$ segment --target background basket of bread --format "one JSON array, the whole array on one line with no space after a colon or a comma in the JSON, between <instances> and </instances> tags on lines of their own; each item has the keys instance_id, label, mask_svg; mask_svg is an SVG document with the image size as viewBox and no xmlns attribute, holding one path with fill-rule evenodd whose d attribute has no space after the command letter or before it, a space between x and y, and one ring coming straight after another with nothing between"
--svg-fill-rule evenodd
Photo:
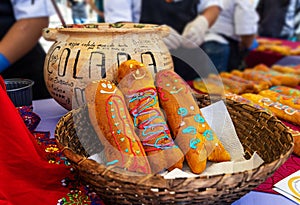
<instances>
[{"instance_id":1,"label":"background basket of bread","mask_svg":"<svg viewBox=\"0 0 300 205\"><path fill-rule=\"evenodd\" d=\"M61 118L56 127L55 134L59 147L75 168L84 182L93 187L96 192L106 204L230 204L256 187L274 172L280 165L284 163L292 152L294 144L292 136L285 125L273 115L261 109L229 99L223 99L233 123L240 142L244 149L244 158L249 159L256 153L263 159L264 163L255 168L229 174L201 175L190 177L165 178L160 173L164 170L172 171L176 168L181 169L185 161L192 173L199 174L205 169L207 161L220 162L229 161L231 156L203 118L200 108L207 106L212 102L211 96L193 93L183 81L172 71L161 71L157 73L154 81L151 74L139 63L131 61L120 66L118 73L117 84L104 80L92 83L86 88L87 105L71 111ZM89 157L98 153L104 153L106 161L100 164ZM160 112L160 107L164 109L164 113Z\"/></svg>"}]
</instances>

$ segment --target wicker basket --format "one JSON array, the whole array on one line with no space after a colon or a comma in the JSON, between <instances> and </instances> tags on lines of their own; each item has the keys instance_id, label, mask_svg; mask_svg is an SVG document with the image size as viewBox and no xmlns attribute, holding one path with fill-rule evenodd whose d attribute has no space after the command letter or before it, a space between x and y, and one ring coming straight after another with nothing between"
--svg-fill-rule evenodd
<instances>
[{"instance_id":1,"label":"wicker basket","mask_svg":"<svg viewBox=\"0 0 300 205\"><path fill-rule=\"evenodd\" d=\"M87 158L90 154L99 153L102 149L101 144L95 143L86 150L84 148L84 143L94 142L97 137L89 122L88 112L86 107L71 111L61 118L56 127L55 136L62 151L77 170L82 180L94 188L97 193L103 200L105 204L155 204L230 204L249 192L272 175L277 168L285 162L290 155L293 149L293 140L291 135L285 126L276 118L263 111L257 109L251 106L230 100L226 100L226 105L230 114L241 142L245 150L246 158L250 158L255 150L262 157L265 163L256 169L246 171L232 174L225 174L207 177L184 178L176 179L165 179L159 175L138 175L130 176L131 173L121 174L117 167L107 167ZM200 95L196 96L200 107L210 104L211 100L208 96ZM83 136L80 142L77 136Z\"/></svg>"}]
</instances>

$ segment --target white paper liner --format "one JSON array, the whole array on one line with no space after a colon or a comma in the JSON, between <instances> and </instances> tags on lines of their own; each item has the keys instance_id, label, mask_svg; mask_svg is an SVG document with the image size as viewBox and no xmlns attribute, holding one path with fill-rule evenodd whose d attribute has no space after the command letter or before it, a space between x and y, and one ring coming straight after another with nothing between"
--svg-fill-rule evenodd
<instances>
[{"instance_id":1,"label":"white paper liner","mask_svg":"<svg viewBox=\"0 0 300 205\"><path fill-rule=\"evenodd\" d=\"M260 166L264 162L258 154L254 153L252 157L248 161L244 157L244 150L242 144L241 144L237 135L233 124L231 118L223 101L219 101L201 109L203 115L207 122L217 135L227 151L231 154L231 161L227 162L216 163L208 162L205 170L199 175L193 174L185 163L183 170L175 169L170 172L164 172L160 174L166 179L183 178L199 176L210 176L222 174L230 174L254 169ZM102 151L101 153L95 154L89 157L89 159L92 159L99 163L104 164L106 163L105 155Z\"/></svg>"},{"instance_id":2,"label":"white paper liner","mask_svg":"<svg viewBox=\"0 0 300 205\"><path fill-rule=\"evenodd\" d=\"M217 102L212 104L208 106L201 109L201 111L205 119L212 129L216 134L224 146L225 149L230 153L232 161L244 160L244 150L242 145L240 142L235 130L235 128L232 122L231 118L223 101L219 101Z\"/></svg>"}]
</instances>

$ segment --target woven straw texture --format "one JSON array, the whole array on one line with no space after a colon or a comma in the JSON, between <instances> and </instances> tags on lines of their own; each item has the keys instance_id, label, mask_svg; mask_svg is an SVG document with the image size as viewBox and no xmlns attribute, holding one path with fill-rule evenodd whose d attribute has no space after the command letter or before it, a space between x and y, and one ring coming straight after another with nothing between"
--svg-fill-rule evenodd
<instances>
[{"instance_id":1,"label":"woven straw texture","mask_svg":"<svg viewBox=\"0 0 300 205\"><path fill-rule=\"evenodd\" d=\"M159 175L141 175L126 173L121 174L117 167L107 167L87 158L92 154L99 153L102 149L101 144L94 143L97 137L89 121L88 112L86 107L84 107L71 111L61 118L56 127L55 136L59 146L63 152L78 172L82 180L94 188L96 192L103 200L105 204L155 204L230 204L255 188L267 178L272 175L277 168L285 162L290 155L293 149L293 139L287 128L275 117L263 111L257 109L249 105L243 104L230 100L225 101L240 140L245 150L245 154L246 158L250 158L255 151L261 156L266 163L255 169L233 174L225 174L207 177L184 178L176 179L165 179ZM200 107L207 106L213 101L212 97L196 94L196 98Z\"/></svg>"}]
</instances>

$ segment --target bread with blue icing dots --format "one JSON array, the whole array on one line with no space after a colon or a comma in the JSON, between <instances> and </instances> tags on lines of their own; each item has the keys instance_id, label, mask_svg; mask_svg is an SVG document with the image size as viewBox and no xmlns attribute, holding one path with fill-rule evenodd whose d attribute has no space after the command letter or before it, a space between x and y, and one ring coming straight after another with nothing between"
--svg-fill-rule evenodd
<instances>
[{"instance_id":1,"label":"bread with blue icing dots","mask_svg":"<svg viewBox=\"0 0 300 205\"><path fill-rule=\"evenodd\" d=\"M168 123L172 132L172 136L185 155L185 158L192 172L198 174L204 171L207 160L218 162L229 161L231 157L229 153L227 152L215 133L208 124L204 118L192 94L191 88L189 86L178 74L171 70L161 70L156 75L155 81L158 92L161 107L162 107L167 117Z\"/></svg>"}]
</instances>

